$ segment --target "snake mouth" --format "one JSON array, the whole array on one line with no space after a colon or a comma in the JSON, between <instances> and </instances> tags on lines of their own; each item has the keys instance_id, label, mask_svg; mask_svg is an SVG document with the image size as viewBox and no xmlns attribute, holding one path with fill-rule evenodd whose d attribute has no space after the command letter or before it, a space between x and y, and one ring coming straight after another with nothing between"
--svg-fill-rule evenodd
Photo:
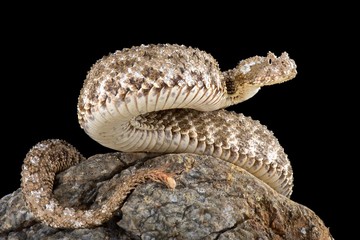
<instances>
[{"instance_id":1,"label":"snake mouth","mask_svg":"<svg viewBox=\"0 0 360 240\"><path fill-rule=\"evenodd\" d=\"M284 52L278 57L270 51L266 57L259 57L259 61L257 64L253 64L250 68L251 70L243 75L247 75L246 80L247 83L259 86L259 87L281 83L293 79L297 74L296 66L295 61L290 58L287 52Z\"/></svg>"},{"instance_id":2,"label":"snake mouth","mask_svg":"<svg viewBox=\"0 0 360 240\"><path fill-rule=\"evenodd\" d=\"M245 101L252 97L259 91L261 87L285 82L294 78L297 74L296 65L294 60L290 59L288 54L284 52L278 57L270 51L266 57L255 56L241 61L235 68L224 72L224 77L227 93L227 98L226 105L228 106Z\"/></svg>"},{"instance_id":3,"label":"snake mouth","mask_svg":"<svg viewBox=\"0 0 360 240\"><path fill-rule=\"evenodd\" d=\"M240 62L236 68L232 70L228 73L228 81L234 78L234 83L231 85L235 85L237 90L244 85L251 85L259 87L281 83L293 79L297 74L296 65L294 60L290 59L288 54L284 52L278 57L270 51L267 56L263 57L257 56L246 59Z\"/></svg>"}]
</instances>

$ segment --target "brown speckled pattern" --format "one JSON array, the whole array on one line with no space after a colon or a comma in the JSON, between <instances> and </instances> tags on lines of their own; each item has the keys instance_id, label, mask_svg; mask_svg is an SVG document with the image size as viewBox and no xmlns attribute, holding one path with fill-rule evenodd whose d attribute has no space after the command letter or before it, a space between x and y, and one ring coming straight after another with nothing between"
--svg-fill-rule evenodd
<instances>
[{"instance_id":1,"label":"brown speckled pattern","mask_svg":"<svg viewBox=\"0 0 360 240\"><path fill-rule=\"evenodd\" d=\"M253 96L262 86L275 84L293 79L296 75L296 64L284 52L279 58L270 52L265 58L257 56L243 60L233 69L221 72L216 60L210 55L200 50L178 45L160 44L158 45L143 45L115 52L97 61L89 71L80 94L78 104L78 117L80 125L90 137L106 147L125 152L160 152L169 153L180 152L210 155L232 163L246 170L265 182L279 193L289 197L292 193L293 179L291 166L286 154L273 133L257 121L245 116L221 109L243 101ZM82 157L72 146L60 140L50 140L38 144L28 153L23 167L22 188L26 201L34 215L53 227L66 227L73 228L94 226L106 221L133 187L149 178L155 180L161 181L169 186L169 179L160 178L165 173L146 171L141 171L119 187L118 192L99 209L91 210L78 210L61 207L56 200L52 199L52 186L55 173L77 163Z\"/></svg>"},{"instance_id":2,"label":"brown speckled pattern","mask_svg":"<svg viewBox=\"0 0 360 240\"><path fill-rule=\"evenodd\" d=\"M119 185L114 194L104 201L103 204L92 209L84 210L76 209L69 207L63 207L53 196L52 189L56 173L66 169L84 159L82 156L73 146L62 140L53 139L43 141L35 145L28 153L24 161L22 172L22 191L26 203L31 212L44 223L55 228L85 228L97 226L110 219L131 190L148 179L155 181L162 182L170 188L175 188L175 180L161 170L155 169L151 169L137 170L137 174L126 177L123 181L123 185Z\"/></svg>"}]
</instances>

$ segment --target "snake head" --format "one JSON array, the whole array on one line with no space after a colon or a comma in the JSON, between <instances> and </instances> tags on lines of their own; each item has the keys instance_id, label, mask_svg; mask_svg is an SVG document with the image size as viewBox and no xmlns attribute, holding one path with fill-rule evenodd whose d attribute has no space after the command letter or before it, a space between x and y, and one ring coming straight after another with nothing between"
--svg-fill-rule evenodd
<instances>
[{"instance_id":1,"label":"snake head","mask_svg":"<svg viewBox=\"0 0 360 240\"><path fill-rule=\"evenodd\" d=\"M246 100L255 95L262 86L271 85L284 82L293 79L297 74L295 61L289 58L288 54L284 52L278 57L270 51L266 57L256 56L240 61L237 67L224 73L227 89L229 105L235 104Z\"/></svg>"}]
</instances>

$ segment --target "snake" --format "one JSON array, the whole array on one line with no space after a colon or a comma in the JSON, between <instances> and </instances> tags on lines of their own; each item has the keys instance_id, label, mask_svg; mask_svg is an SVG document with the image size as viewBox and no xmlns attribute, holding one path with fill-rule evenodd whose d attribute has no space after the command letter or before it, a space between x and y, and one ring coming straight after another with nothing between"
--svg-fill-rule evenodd
<instances>
[{"instance_id":1,"label":"snake","mask_svg":"<svg viewBox=\"0 0 360 240\"><path fill-rule=\"evenodd\" d=\"M88 72L78 98L77 113L80 126L94 140L105 147L123 152L188 153L212 156L222 161L226 161L244 169L279 193L287 197L291 196L293 185L293 171L287 155L272 131L258 121L239 113L226 110L227 107L240 103L253 97L262 87L285 82L294 78L297 74L295 61L284 51L278 58L272 51L265 56L255 56L240 61L234 69L221 71L218 63L211 54L196 48L175 44L149 44L122 49L109 54L96 61ZM98 226L111 217L127 194L135 185L148 179L163 182L172 188L176 187L172 177L158 170L141 171L133 176L125 179L113 197L96 209L84 210L61 206L52 193L55 174L85 159L72 145L63 140L51 139L36 144L26 155L22 169L22 190L25 201L32 213L44 223L57 228L80 228Z\"/></svg>"}]
</instances>

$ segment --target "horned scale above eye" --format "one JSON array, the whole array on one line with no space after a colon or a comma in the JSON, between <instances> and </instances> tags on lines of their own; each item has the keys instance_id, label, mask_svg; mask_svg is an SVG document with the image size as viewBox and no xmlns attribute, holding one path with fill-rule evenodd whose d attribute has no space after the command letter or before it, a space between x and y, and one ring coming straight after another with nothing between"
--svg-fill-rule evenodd
<instances>
[{"instance_id":1,"label":"horned scale above eye","mask_svg":"<svg viewBox=\"0 0 360 240\"><path fill-rule=\"evenodd\" d=\"M197 49L178 45L161 44L157 45L143 45L116 52L100 59L93 65L88 73L79 97L78 106L78 117L80 125L91 138L105 146L119 151L134 152L189 153L210 155L224 161L230 162L246 170L283 195L291 196L293 181L291 165L283 149L271 131L257 121L243 115L223 110L228 106L239 103L253 96L263 86L279 83L292 79L296 76L296 64L285 52L278 58L270 51L266 57L255 56L242 61L233 69L221 73L217 62L211 55ZM128 179L127 188L123 189L119 187L116 199L112 198L102 206L93 210L78 210L61 207L57 201L52 198L52 184L55 173L78 162L83 158L74 147L60 140L50 140L37 144L28 154L24 163L22 175L22 187L26 202L34 215L51 226L75 228L99 225L110 218L130 189L148 178L161 181L168 185L175 186L172 178L157 170L151 173L142 171L135 175L133 179ZM47 170L43 165L53 166L52 173Z\"/></svg>"}]
</instances>

